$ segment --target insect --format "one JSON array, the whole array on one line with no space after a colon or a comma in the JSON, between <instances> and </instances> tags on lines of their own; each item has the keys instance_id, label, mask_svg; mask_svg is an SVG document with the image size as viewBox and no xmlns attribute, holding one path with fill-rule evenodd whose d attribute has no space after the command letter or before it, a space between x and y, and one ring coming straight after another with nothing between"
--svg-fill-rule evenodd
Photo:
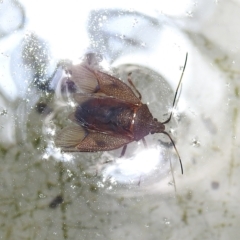
<instances>
[{"instance_id":1,"label":"insect","mask_svg":"<svg viewBox=\"0 0 240 240\"><path fill-rule=\"evenodd\" d=\"M128 78L129 86L118 79L103 72L93 67L85 62L81 64L69 67L67 70L70 75L69 81L73 81L77 88L82 90L84 93L73 93L73 97L77 104L76 110L68 118L75 123L75 126L66 127L58 134L55 142L57 147L59 147L66 152L88 152L107 151L123 147L121 155L124 156L128 144L134 141L142 140L144 145L147 146L144 137L149 134L162 133L168 136L178 156L181 168L183 174L183 168L180 156L174 143L170 135L165 130L165 124L171 120L172 115L172 111L166 121L160 122L152 116L147 105L141 102L141 94L134 86L129 73ZM178 91L182 80L186 65L188 53L186 57L182 72L175 94L173 102L174 107Z\"/></svg>"}]
</instances>

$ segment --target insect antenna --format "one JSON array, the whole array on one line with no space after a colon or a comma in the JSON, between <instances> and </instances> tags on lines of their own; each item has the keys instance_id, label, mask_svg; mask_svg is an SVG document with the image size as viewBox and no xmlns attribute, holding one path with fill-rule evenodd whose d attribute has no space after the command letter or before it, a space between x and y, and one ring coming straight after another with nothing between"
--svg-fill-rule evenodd
<instances>
[{"instance_id":1,"label":"insect antenna","mask_svg":"<svg viewBox=\"0 0 240 240\"><path fill-rule=\"evenodd\" d=\"M164 132L160 132L168 136L171 141L172 144L178 156L181 168L181 171L183 175L183 167L180 155L179 154L177 149L173 140L169 134L167 132L163 131Z\"/></svg>"},{"instance_id":2,"label":"insect antenna","mask_svg":"<svg viewBox=\"0 0 240 240\"><path fill-rule=\"evenodd\" d=\"M174 188L175 192L176 195L177 193L177 191L175 179L173 169L172 162L170 158L169 164L170 162L170 167L172 175Z\"/></svg>"},{"instance_id":3,"label":"insect antenna","mask_svg":"<svg viewBox=\"0 0 240 240\"><path fill-rule=\"evenodd\" d=\"M179 87L180 87L184 72L186 67L188 55L188 53L186 53L186 56L184 65L181 75L177 88L175 92L174 98L172 106L172 108L169 118L165 121L161 123L164 124L168 123L171 119L173 111L174 106L176 101L176 98L178 93Z\"/></svg>"}]
</instances>

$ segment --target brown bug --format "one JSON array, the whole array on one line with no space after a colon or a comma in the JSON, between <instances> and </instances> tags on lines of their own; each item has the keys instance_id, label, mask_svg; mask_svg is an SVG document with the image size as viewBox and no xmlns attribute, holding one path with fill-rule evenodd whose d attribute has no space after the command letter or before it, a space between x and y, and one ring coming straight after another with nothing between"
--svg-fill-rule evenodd
<instances>
[{"instance_id":1,"label":"brown bug","mask_svg":"<svg viewBox=\"0 0 240 240\"><path fill-rule=\"evenodd\" d=\"M136 141L142 140L146 147L146 143L144 137L151 133L162 133L168 136L179 158L182 174L183 170L181 159L174 143L170 135L165 130L164 124L168 123L171 119L172 115L172 110L168 119L162 123L152 116L147 105L141 102L141 95L132 82L129 73L128 82L138 95L138 98L130 87L118 79L98 70L85 62L76 66L72 66L67 69L71 77L67 80L74 82L77 88L83 90L83 93L74 93L73 96L77 104L76 111L69 116L69 119L77 125L64 128L56 138L56 145L66 152L86 152L107 151L123 147L121 156L123 156L129 143ZM182 72L175 94L173 102L174 107L177 95L186 66L188 53L186 57Z\"/></svg>"}]
</instances>

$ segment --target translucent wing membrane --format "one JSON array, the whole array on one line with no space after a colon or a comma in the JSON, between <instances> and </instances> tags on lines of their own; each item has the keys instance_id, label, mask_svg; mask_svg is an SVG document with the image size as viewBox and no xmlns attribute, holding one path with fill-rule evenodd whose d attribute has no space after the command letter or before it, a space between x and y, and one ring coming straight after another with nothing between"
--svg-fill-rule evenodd
<instances>
[{"instance_id":1,"label":"translucent wing membrane","mask_svg":"<svg viewBox=\"0 0 240 240\"><path fill-rule=\"evenodd\" d=\"M73 66L67 68L71 76L70 80L74 82L79 90L84 93L102 93L108 96L111 96L123 101L126 101L133 104L141 104L140 100L136 96L130 87L118 79L100 71L94 69L90 66L85 63Z\"/></svg>"},{"instance_id":2,"label":"translucent wing membrane","mask_svg":"<svg viewBox=\"0 0 240 240\"><path fill-rule=\"evenodd\" d=\"M57 137L55 142L57 147L60 147L63 151L68 152L88 152L105 151L119 148L127 144L132 141L129 137L118 135L111 134L113 135L111 135L103 133L89 131L80 126L70 126L72 127L67 127L63 129L59 135Z\"/></svg>"},{"instance_id":3,"label":"translucent wing membrane","mask_svg":"<svg viewBox=\"0 0 240 240\"><path fill-rule=\"evenodd\" d=\"M87 94L75 93L77 94L73 94L73 97L77 104L81 105L83 103L92 98L94 94Z\"/></svg>"},{"instance_id":4,"label":"translucent wing membrane","mask_svg":"<svg viewBox=\"0 0 240 240\"><path fill-rule=\"evenodd\" d=\"M87 64L83 63L82 64L74 65L70 67L68 67L68 70L71 76L70 80L74 82L80 91L87 93L93 93L97 91L99 86L96 76L94 72Z\"/></svg>"},{"instance_id":5,"label":"translucent wing membrane","mask_svg":"<svg viewBox=\"0 0 240 240\"><path fill-rule=\"evenodd\" d=\"M62 150L66 151L71 148L75 149L76 152L76 148L75 147L86 137L87 133L87 132L83 127L79 126L70 126L65 128L57 135L55 142L56 146L62 148Z\"/></svg>"},{"instance_id":6,"label":"translucent wing membrane","mask_svg":"<svg viewBox=\"0 0 240 240\"><path fill-rule=\"evenodd\" d=\"M108 97L106 95L101 93L89 94L88 94L77 93L73 94L73 97L75 101L79 104L81 104L93 98L104 98Z\"/></svg>"}]
</instances>

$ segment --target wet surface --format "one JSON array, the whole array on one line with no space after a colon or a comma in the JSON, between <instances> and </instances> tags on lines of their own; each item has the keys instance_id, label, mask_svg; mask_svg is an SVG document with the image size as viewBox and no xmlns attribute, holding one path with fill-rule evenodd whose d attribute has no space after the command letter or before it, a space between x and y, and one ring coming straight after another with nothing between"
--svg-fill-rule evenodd
<instances>
[{"instance_id":1,"label":"wet surface","mask_svg":"<svg viewBox=\"0 0 240 240\"><path fill-rule=\"evenodd\" d=\"M8 7L9 15L0 15L5 22L0 21L0 66L1 70L0 91L0 176L0 239L159 239L159 235L163 239L236 239L239 234L238 194L239 158L239 62L239 43L236 28L240 7L236 1L222 1L209 6L207 2L189 8L183 4L178 13L165 6L158 10L154 9L137 7L129 9L113 10L103 4L98 11L86 11L84 25L80 25L79 8L72 0L66 4L59 3L53 19L53 7L44 1L34 6L26 1L20 3L0 1L0 13ZM180 76L186 52L190 54L173 118L167 129L172 135L183 162L184 174L181 174L177 156L167 138L159 134L149 135L146 139L149 149L145 149L142 142L129 144L125 158L119 159L121 149L102 153L62 153L55 147L54 140L57 131L70 123L67 119L74 107L66 94L60 98L57 80L64 76L56 68L83 56L89 50L99 52L102 67L109 73L127 82L127 74L132 71L132 80L142 95L142 102L147 103L152 114L161 121L167 119L176 87ZM169 164L170 158L172 162L177 193L174 189L174 183ZM39 16L45 8L44 20L39 21ZM146 28L149 35L146 39Z\"/></svg>"}]
</instances>

